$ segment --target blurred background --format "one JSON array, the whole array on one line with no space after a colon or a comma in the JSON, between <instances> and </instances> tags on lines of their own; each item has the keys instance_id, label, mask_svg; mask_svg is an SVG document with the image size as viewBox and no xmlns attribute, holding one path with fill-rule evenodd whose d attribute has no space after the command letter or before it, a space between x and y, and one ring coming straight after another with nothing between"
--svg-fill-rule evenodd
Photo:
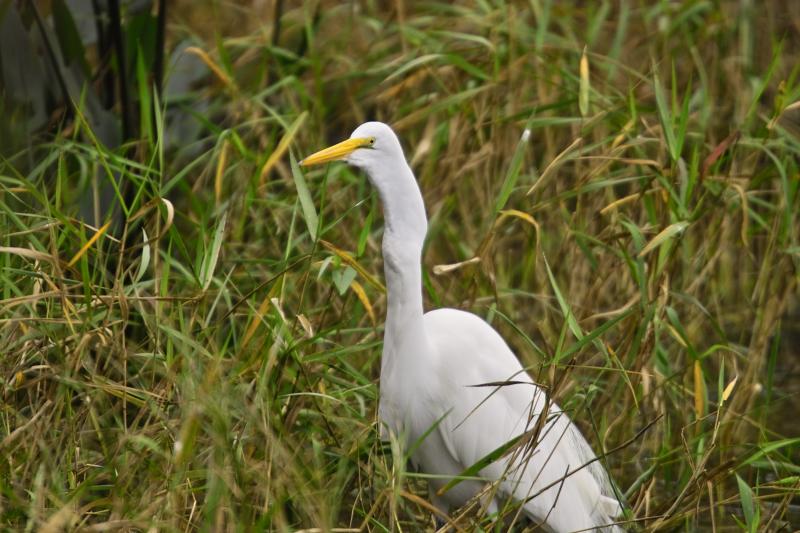
<instances>
[{"instance_id":1,"label":"blurred background","mask_svg":"<svg viewBox=\"0 0 800 533\"><path fill-rule=\"evenodd\" d=\"M434 531L424 478L376 434L377 380L385 303L380 246L383 217L365 176L343 165L300 171L297 160L346 136L365 120L384 120L398 132L423 193L431 223L423 263L425 306L470 309L497 327L529 370L573 416L625 495L630 530L791 531L800 528L800 302L798 295L800 256L800 3L775 0L434 1L0 0L0 523L4 529L34 531ZM505 526L471 509L454 512L445 530L504 531Z\"/></svg>"}]
</instances>

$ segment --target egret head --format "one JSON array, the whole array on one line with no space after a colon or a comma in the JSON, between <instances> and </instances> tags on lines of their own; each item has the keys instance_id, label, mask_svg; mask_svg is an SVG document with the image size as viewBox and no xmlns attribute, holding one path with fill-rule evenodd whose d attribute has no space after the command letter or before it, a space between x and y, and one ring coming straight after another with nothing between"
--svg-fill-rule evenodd
<instances>
[{"instance_id":1,"label":"egret head","mask_svg":"<svg viewBox=\"0 0 800 533\"><path fill-rule=\"evenodd\" d=\"M380 122L368 122L358 126L349 139L315 153L299 162L303 166L310 166L337 160L343 160L352 165L363 169L371 174L382 167L398 159L403 160L403 153L398 138L389 126Z\"/></svg>"},{"instance_id":2,"label":"egret head","mask_svg":"<svg viewBox=\"0 0 800 533\"><path fill-rule=\"evenodd\" d=\"M384 257L388 265L397 264L397 256L407 253L413 254L418 262L427 229L427 220L423 201L419 188L412 172L405 159L400 142L390 127L380 122L367 122L356 128L349 139L315 153L302 160L299 165L310 166L338 160L342 160L365 171L371 183L376 189L383 203L387 234L403 233L406 243L413 242L415 246L395 247L384 247Z\"/></svg>"}]
</instances>

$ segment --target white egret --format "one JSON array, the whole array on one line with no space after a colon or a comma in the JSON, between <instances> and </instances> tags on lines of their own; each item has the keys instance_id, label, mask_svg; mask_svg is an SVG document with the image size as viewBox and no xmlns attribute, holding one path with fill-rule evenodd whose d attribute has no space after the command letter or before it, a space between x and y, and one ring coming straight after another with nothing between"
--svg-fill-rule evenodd
<instances>
[{"instance_id":1,"label":"white egret","mask_svg":"<svg viewBox=\"0 0 800 533\"><path fill-rule=\"evenodd\" d=\"M339 159L364 170L378 192L383 206L385 225L382 245L388 297L380 378L379 420L408 446L416 446L410 460L421 471L434 475L429 482L432 501L443 513L461 506L484 489L488 481L498 481L494 491L484 493L484 503L490 512L508 499L521 503L524 514L548 530L559 532L600 529L620 530L613 524L621 509L607 475L580 431L533 381L499 334L485 321L474 314L454 309L439 309L423 313L421 255L427 230L427 218L420 190L393 129L381 122L368 122L358 127L349 139L314 154L300 162L305 167ZM442 492L448 481L526 432L537 439L481 467L478 478L466 479ZM546 420L536 423L546 408Z\"/></svg>"}]
</instances>

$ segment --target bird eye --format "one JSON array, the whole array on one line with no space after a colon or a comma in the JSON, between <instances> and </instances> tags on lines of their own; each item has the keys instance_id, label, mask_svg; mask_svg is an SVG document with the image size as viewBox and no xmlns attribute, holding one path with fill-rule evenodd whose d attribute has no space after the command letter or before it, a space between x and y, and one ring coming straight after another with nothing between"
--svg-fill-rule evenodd
<instances>
[{"instance_id":1,"label":"bird eye","mask_svg":"<svg viewBox=\"0 0 800 533\"><path fill-rule=\"evenodd\" d=\"M374 146L375 142L375 138L373 137L369 138L369 142L368 140L370 146Z\"/></svg>"}]
</instances>

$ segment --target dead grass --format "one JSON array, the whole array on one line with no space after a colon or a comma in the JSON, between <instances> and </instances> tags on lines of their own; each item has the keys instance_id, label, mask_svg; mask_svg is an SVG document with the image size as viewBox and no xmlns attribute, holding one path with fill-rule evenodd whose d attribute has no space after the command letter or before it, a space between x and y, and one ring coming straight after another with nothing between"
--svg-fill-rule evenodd
<instances>
[{"instance_id":1,"label":"dead grass","mask_svg":"<svg viewBox=\"0 0 800 533\"><path fill-rule=\"evenodd\" d=\"M631 507L627 519L643 530L792 530L800 527L798 461L798 239L798 130L800 10L783 2L533 2L505 3L286 3L276 41L271 9L214 2L203 8L237 22L200 46L218 69L190 98L207 103L201 137L161 146L144 142L133 157L109 152L78 127L0 163L0 390L0 523L9 530L412 531L434 527L423 485L389 446L378 442L375 423L376 383L385 297L381 289L380 208L364 177L341 165L303 175L290 162L345 135L367 118L395 125L422 187L431 221L424 266L426 303L473 310L496 326L539 380L557 387L555 394L599 451L615 449L655 421L637 440L604 460ZM110 177L131 182L138 194L125 219L98 236L112 209L82 224L76 217L78 201ZM179 2L173 12L172 39L189 32L208 35ZM469 512L452 523L463 530L503 528ZM166 122L190 115L186 102L166 102ZM439 275L433 267L460 263ZM270 157L282 145L288 155Z\"/></svg>"}]
</instances>

